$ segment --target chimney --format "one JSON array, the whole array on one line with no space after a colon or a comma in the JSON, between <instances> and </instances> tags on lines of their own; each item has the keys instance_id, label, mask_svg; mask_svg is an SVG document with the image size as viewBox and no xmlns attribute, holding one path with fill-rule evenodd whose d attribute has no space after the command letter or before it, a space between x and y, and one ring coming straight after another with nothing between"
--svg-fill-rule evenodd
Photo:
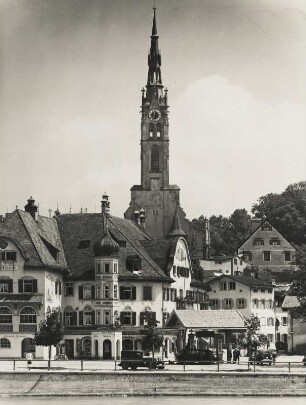
<instances>
[{"instance_id":1,"label":"chimney","mask_svg":"<svg viewBox=\"0 0 306 405\"><path fill-rule=\"evenodd\" d=\"M101 211L104 215L105 214L109 215L110 211L110 204L109 197L105 192L102 197L101 206Z\"/></svg>"},{"instance_id":2,"label":"chimney","mask_svg":"<svg viewBox=\"0 0 306 405\"><path fill-rule=\"evenodd\" d=\"M261 225L262 221L262 219L261 218L253 217L251 220L251 232L253 232Z\"/></svg>"},{"instance_id":3,"label":"chimney","mask_svg":"<svg viewBox=\"0 0 306 405\"><path fill-rule=\"evenodd\" d=\"M139 211L135 210L133 215L133 219L136 224L139 225L140 225L140 215Z\"/></svg>"},{"instance_id":4,"label":"chimney","mask_svg":"<svg viewBox=\"0 0 306 405\"><path fill-rule=\"evenodd\" d=\"M145 229L145 210L142 208L141 207L139 214L140 227L144 229Z\"/></svg>"},{"instance_id":5,"label":"chimney","mask_svg":"<svg viewBox=\"0 0 306 405\"><path fill-rule=\"evenodd\" d=\"M24 208L26 212L30 213L30 214L37 222L38 216L38 207L35 203L35 201L32 196L27 200L28 202L28 203Z\"/></svg>"}]
</instances>

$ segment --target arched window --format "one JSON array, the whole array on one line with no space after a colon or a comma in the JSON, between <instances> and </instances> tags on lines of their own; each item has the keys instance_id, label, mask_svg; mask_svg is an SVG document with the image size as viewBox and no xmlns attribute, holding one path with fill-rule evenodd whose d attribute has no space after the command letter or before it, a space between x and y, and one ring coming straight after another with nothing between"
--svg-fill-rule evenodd
<instances>
[{"instance_id":1,"label":"arched window","mask_svg":"<svg viewBox=\"0 0 306 405\"><path fill-rule=\"evenodd\" d=\"M157 145L153 145L152 149L151 150L151 170L155 172L159 171L159 149Z\"/></svg>"},{"instance_id":2,"label":"arched window","mask_svg":"<svg viewBox=\"0 0 306 405\"><path fill-rule=\"evenodd\" d=\"M11 344L9 340L5 338L1 338L0 341L0 348L11 348Z\"/></svg>"},{"instance_id":3,"label":"arched window","mask_svg":"<svg viewBox=\"0 0 306 405\"><path fill-rule=\"evenodd\" d=\"M90 337L85 337L84 339L83 337L82 344L82 350L87 353L91 353L91 348L92 342Z\"/></svg>"},{"instance_id":4,"label":"arched window","mask_svg":"<svg viewBox=\"0 0 306 405\"><path fill-rule=\"evenodd\" d=\"M157 124L156 131L157 138L160 138L161 136L161 127L162 126L158 125Z\"/></svg>"},{"instance_id":5,"label":"arched window","mask_svg":"<svg viewBox=\"0 0 306 405\"><path fill-rule=\"evenodd\" d=\"M152 138L153 138L154 132L154 128L153 124L150 124L149 129L149 137Z\"/></svg>"},{"instance_id":6,"label":"arched window","mask_svg":"<svg viewBox=\"0 0 306 405\"><path fill-rule=\"evenodd\" d=\"M7 307L0 307L0 324L12 324L12 311Z\"/></svg>"},{"instance_id":7,"label":"arched window","mask_svg":"<svg viewBox=\"0 0 306 405\"><path fill-rule=\"evenodd\" d=\"M31 307L24 307L20 312L20 323L23 324L36 324L37 322L37 315L35 309Z\"/></svg>"}]
</instances>

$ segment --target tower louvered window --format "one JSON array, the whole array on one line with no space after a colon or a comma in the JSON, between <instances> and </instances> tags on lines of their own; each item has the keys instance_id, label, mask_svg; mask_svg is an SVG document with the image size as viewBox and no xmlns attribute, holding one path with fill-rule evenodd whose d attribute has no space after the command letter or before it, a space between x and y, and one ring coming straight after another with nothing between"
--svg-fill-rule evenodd
<instances>
[{"instance_id":1,"label":"tower louvered window","mask_svg":"<svg viewBox=\"0 0 306 405\"><path fill-rule=\"evenodd\" d=\"M151 153L151 170L157 172L155 171L159 171L159 150L158 146L154 145L152 148Z\"/></svg>"}]
</instances>

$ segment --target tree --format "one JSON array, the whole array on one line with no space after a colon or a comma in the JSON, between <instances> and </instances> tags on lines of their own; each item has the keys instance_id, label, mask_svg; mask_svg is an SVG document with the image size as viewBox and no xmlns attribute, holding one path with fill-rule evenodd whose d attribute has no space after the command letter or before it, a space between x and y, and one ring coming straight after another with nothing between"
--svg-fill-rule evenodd
<instances>
[{"instance_id":1,"label":"tree","mask_svg":"<svg viewBox=\"0 0 306 405\"><path fill-rule=\"evenodd\" d=\"M257 348L261 346L266 346L268 347L270 342L269 341L266 335L263 334L259 332L260 330L260 321L258 317L252 314L251 313L251 318L245 321L246 331L245 333L241 335L241 344L246 347L247 347L248 351L248 355L251 355L252 351L255 351L255 356L256 354Z\"/></svg>"},{"instance_id":2,"label":"tree","mask_svg":"<svg viewBox=\"0 0 306 405\"><path fill-rule=\"evenodd\" d=\"M158 331L157 327L158 321L155 320L155 317L152 316L152 313L148 312L147 311L145 319L146 323L144 327L144 335L142 339L142 347L144 351L148 352L152 352L152 356L154 360L154 351L158 349L162 346L163 341L163 337L161 333Z\"/></svg>"},{"instance_id":3,"label":"tree","mask_svg":"<svg viewBox=\"0 0 306 405\"><path fill-rule=\"evenodd\" d=\"M289 295L297 296L300 304L300 306L296 308L292 311L295 317L299 317L306 316L306 245L299 246L301 247L296 246L296 263L298 267L298 271L293 274L293 278L292 283L288 292L288 296Z\"/></svg>"},{"instance_id":4,"label":"tree","mask_svg":"<svg viewBox=\"0 0 306 405\"><path fill-rule=\"evenodd\" d=\"M285 191L280 194L270 193L259 198L252 208L252 212L258 218L267 217L275 226L289 241L299 245L306 244L306 181L302 181L288 186Z\"/></svg>"},{"instance_id":5,"label":"tree","mask_svg":"<svg viewBox=\"0 0 306 405\"><path fill-rule=\"evenodd\" d=\"M39 326L39 330L35 333L34 338L35 345L49 347L49 351L48 368L50 368L51 352L51 347L54 346L56 347L63 338L64 334L64 329L62 323L59 318L59 312L54 309L47 313L45 320L41 321Z\"/></svg>"}]
</instances>

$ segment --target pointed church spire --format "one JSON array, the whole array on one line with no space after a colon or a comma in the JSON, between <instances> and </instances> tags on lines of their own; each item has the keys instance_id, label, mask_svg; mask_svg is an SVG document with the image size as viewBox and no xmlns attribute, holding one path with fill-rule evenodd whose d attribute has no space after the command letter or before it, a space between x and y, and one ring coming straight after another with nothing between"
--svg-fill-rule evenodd
<instances>
[{"instance_id":1,"label":"pointed church spire","mask_svg":"<svg viewBox=\"0 0 306 405\"><path fill-rule=\"evenodd\" d=\"M186 233L183 231L180 220L178 212L178 206L176 206L176 210L175 212L173 221L172 226L170 231L167 235L168 238L181 236L186 237Z\"/></svg>"},{"instance_id":2,"label":"pointed church spire","mask_svg":"<svg viewBox=\"0 0 306 405\"><path fill-rule=\"evenodd\" d=\"M159 37L157 33L156 14L156 7L155 3L153 9L154 11L152 28L151 43L150 52L148 56L148 67L149 65L148 73L148 77L147 84L149 85L162 84L160 65L161 67L161 56L159 51L158 42Z\"/></svg>"}]
</instances>

